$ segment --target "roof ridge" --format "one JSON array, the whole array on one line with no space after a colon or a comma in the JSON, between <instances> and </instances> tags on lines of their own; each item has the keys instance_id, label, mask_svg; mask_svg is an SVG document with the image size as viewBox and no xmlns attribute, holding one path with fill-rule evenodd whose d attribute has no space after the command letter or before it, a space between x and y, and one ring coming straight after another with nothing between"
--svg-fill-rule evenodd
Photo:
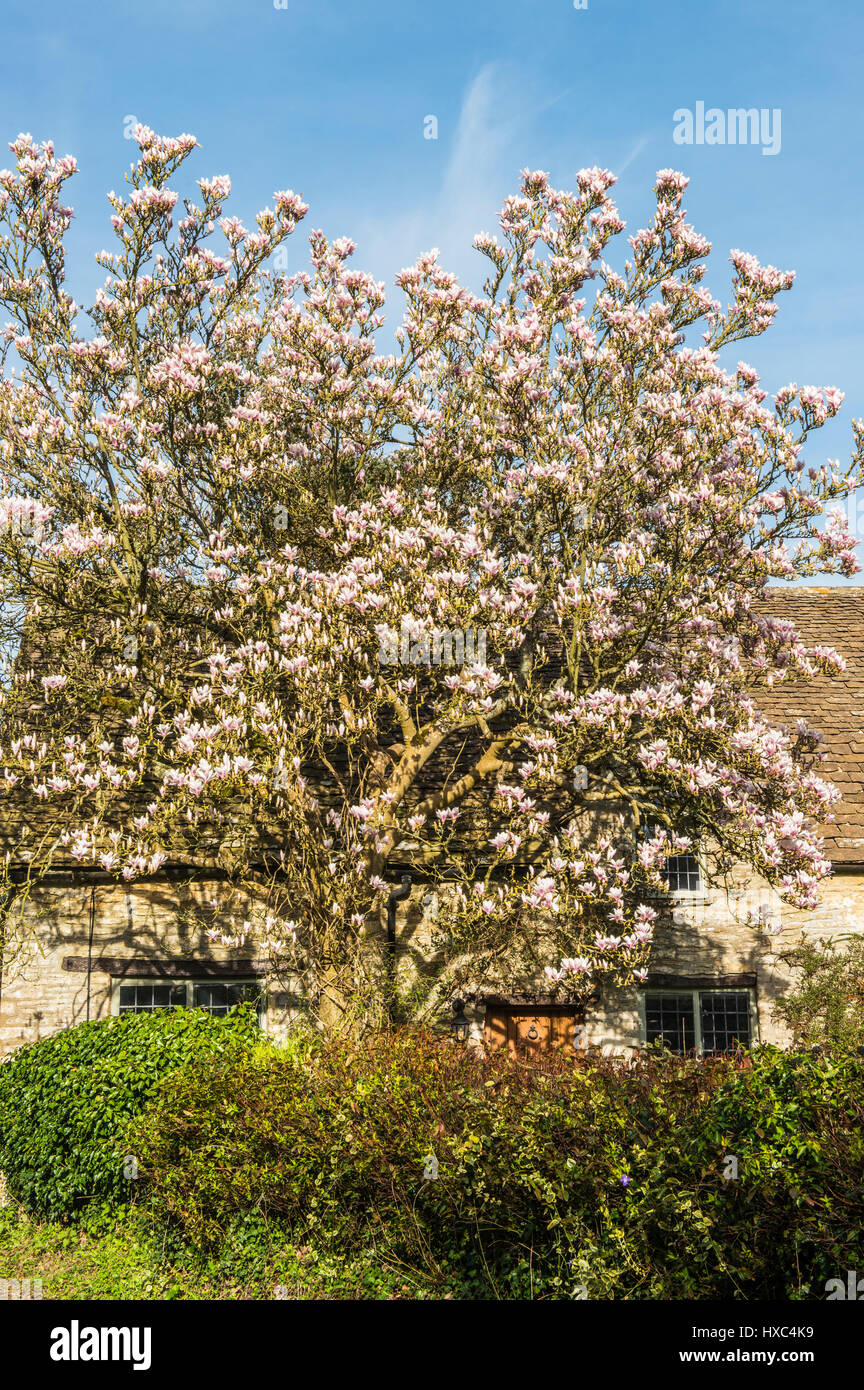
<instances>
[{"instance_id":1,"label":"roof ridge","mask_svg":"<svg viewBox=\"0 0 864 1390\"><path fill-rule=\"evenodd\" d=\"M790 596L805 594L844 594L859 595L864 594L864 585L768 585L766 592L771 595L782 594Z\"/></svg>"}]
</instances>

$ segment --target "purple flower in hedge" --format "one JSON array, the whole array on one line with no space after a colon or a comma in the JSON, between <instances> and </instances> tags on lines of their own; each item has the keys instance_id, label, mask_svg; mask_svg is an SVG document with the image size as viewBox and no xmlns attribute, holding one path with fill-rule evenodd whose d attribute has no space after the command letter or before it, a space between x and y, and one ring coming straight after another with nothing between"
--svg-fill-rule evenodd
<instances>
[{"instance_id":1,"label":"purple flower in hedge","mask_svg":"<svg viewBox=\"0 0 864 1390\"><path fill-rule=\"evenodd\" d=\"M625 1174L621 1176L619 1180L622 1186L626 1187L630 1184L631 1180L629 1176Z\"/></svg>"}]
</instances>

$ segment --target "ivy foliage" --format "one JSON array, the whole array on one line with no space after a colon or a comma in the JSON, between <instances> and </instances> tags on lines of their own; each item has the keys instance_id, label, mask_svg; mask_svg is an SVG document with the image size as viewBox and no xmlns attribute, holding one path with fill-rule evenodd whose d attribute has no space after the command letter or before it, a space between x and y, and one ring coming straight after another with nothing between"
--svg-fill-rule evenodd
<instances>
[{"instance_id":1,"label":"ivy foliage","mask_svg":"<svg viewBox=\"0 0 864 1390\"><path fill-rule=\"evenodd\" d=\"M180 1067L251 1051L260 1035L253 1010L238 1007L221 1020L198 1010L177 1009L149 1014L133 1014L80 1024L12 1053L0 1063L0 1168L5 1174L10 1195L26 1210L52 1218L73 1218L93 1203L122 1201L129 1199L135 1155L125 1146L124 1133L132 1117L145 1106L162 1080Z\"/></svg>"}]
</instances>

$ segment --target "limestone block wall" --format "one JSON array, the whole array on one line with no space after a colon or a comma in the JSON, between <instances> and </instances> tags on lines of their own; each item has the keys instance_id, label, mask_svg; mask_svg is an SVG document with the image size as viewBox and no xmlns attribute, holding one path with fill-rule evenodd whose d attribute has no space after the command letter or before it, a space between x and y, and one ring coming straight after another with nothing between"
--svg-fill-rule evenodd
<instances>
[{"instance_id":1,"label":"limestone block wall","mask_svg":"<svg viewBox=\"0 0 864 1390\"><path fill-rule=\"evenodd\" d=\"M25 906L31 932L24 956L5 966L0 997L0 1054L81 1021L105 1017L113 1010L116 982L97 965L105 957L178 962L247 960L256 956L254 943L231 949L212 943L200 925L191 924L186 910L220 902L219 883L148 882L124 886L108 884L36 888ZM777 953L805 937L835 937L864 929L864 872L839 872L821 886L821 907L810 913L791 910L768 888L742 873L700 894L680 896L659 918L649 967L651 983L671 982L675 977L726 978L753 976L759 1039L780 1044L788 1041L770 1016L773 1003L791 982ZM447 912L446 892L418 884L397 912L397 974L403 993L423 976L435 978L438 965L434 944ZM640 1044L639 990L628 988L602 991L586 1012L585 1041L609 1051L625 1051ZM476 990L458 990L466 999L464 1014L474 1041L482 1042L485 1016L484 991L548 995L541 964L533 971L502 972L500 980L478 980ZM304 1011L298 983L267 970L264 1026L272 1035L282 1035ZM88 958L94 967L89 971L63 969L67 957ZM441 1016L448 1017L453 989L441 988Z\"/></svg>"},{"instance_id":2,"label":"limestone block wall","mask_svg":"<svg viewBox=\"0 0 864 1390\"><path fill-rule=\"evenodd\" d=\"M184 967L196 961L254 960L255 944L230 949L211 942L202 927L188 924L181 909L199 908L218 898L220 885L209 883L186 884L145 882L127 887L110 884L50 887L43 884L34 890L25 908L26 940L12 961L5 962L0 997L0 1054L82 1021L106 1017L112 1012L117 981L99 967L104 957L146 961L172 961ZM292 982L266 974L266 1009L261 1020L270 1033L284 1033L304 1006ZM92 962L92 970L63 968L69 958Z\"/></svg>"},{"instance_id":3,"label":"limestone block wall","mask_svg":"<svg viewBox=\"0 0 864 1390\"><path fill-rule=\"evenodd\" d=\"M649 966L649 985L672 984L677 978L710 979L732 987L736 977L750 977L755 998L756 1039L784 1046L789 1040L784 1028L772 1019L773 1003L790 988L790 972L778 955L804 938L835 938L864 930L864 872L839 871L820 886L820 907L811 912L790 908L768 884L755 879L743 868L721 883L694 894L678 894L659 914ZM446 891L415 888L409 901L400 905L398 919L398 979L403 990L423 974L434 974L435 962L432 946L435 930L447 916ZM601 989L586 1010L585 1043L610 1052L625 1052L640 1045L642 1038L637 987ZM483 990L546 995L550 989L540 970L478 982L476 991L469 989L464 1011L473 1042L483 1042L485 1011ZM441 995L446 1002L452 990Z\"/></svg>"},{"instance_id":4,"label":"limestone block wall","mask_svg":"<svg viewBox=\"0 0 864 1390\"><path fill-rule=\"evenodd\" d=\"M707 977L715 979L745 975L754 976L758 1040L782 1046L790 1042L786 1030L772 1019L772 1005L791 987L790 971L778 956L805 937L833 939L864 930L864 874L840 872L820 885L820 905L814 912L789 908L769 886L739 871L726 885L690 896L681 894L670 911L659 918L649 964L649 982L661 983L665 977ZM637 988L604 991L586 1016L588 1042L609 1051L623 1051L638 1045L640 1032Z\"/></svg>"}]
</instances>

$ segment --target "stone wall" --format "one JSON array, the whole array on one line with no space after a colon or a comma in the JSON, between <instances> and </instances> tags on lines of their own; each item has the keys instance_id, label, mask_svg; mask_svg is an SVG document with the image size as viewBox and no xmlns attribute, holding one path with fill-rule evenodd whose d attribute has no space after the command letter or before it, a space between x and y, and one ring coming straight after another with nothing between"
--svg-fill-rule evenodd
<instances>
[{"instance_id":1,"label":"stone wall","mask_svg":"<svg viewBox=\"0 0 864 1390\"><path fill-rule=\"evenodd\" d=\"M234 948L213 945L200 925L190 924L193 909L219 902L220 885L211 883L184 884L169 881L120 886L109 884L36 888L26 906L30 942L22 958L5 967L0 1000L0 1054L83 1020L106 1017L116 1006L116 982L98 966L105 957L170 961L194 974L192 961L242 961L256 956L254 943ZM698 895L683 895L659 918L649 968L653 983L685 977L720 979L746 975L754 977L759 1039L782 1044L786 1039L771 1018L771 1005L790 983L777 954L802 936L835 936L864 929L864 873L840 872L821 886L821 906L811 914L790 909L767 887L739 875ZM422 974L435 974L436 963L431 943L447 904L441 893L419 886L397 910L397 959L400 988L405 989ZM586 1013L585 1040L606 1050L626 1050L640 1044L637 989L603 991ZM297 985L266 971L267 1005L262 1021L270 1034L282 1034L304 1010ZM464 1009L474 1039L482 1041L484 1014L481 986ZM517 980L514 987L543 995L549 990L540 973ZM70 957L91 961L91 972L63 968ZM450 1003L446 990L441 1000L445 1017ZM780 924L780 936L766 929ZM486 981L484 987L494 993L494 982Z\"/></svg>"},{"instance_id":2,"label":"stone wall","mask_svg":"<svg viewBox=\"0 0 864 1390\"><path fill-rule=\"evenodd\" d=\"M791 908L767 885L738 872L723 888L717 887L697 895L680 895L671 911L658 921L649 966L649 981L658 984L676 977L708 977L719 980L740 975L754 976L758 1040L779 1045L789 1043L787 1032L771 1018L773 1003L787 991L791 982L789 970L777 955L802 939L833 938L864 930L864 872L839 872L820 886L820 907L811 912ZM633 1047L639 1040L638 990L623 989L603 994L587 1017L589 1041L610 1051Z\"/></svg>"},{"instance_id":3,"label":"stone wall","mask_svg":"<svg viewBox=\"0 0 864 1390\"><path fill-rule=\"evenodd\" d=\"M254 959L254 944L230 949L210 942L202 926L189 922L196 912L219 898L220 884L207 883L185 884L170 881L163 883L146 882L125 887L109 884L35 888L25 907L23 941L14 961L5 964L0 999L0 1054L85 1020L103 1018L116 1011L116 990L120 982L107 974L100 964L106 957L145 961L167 961L194 977L194 961L236 961ZM268 1031L277 1035L288 1027L303 1009L295 987L266 972L266 1010L261 1020ZM65 968L72 958L78 968Z\"/></svg>"}]
</instances>

